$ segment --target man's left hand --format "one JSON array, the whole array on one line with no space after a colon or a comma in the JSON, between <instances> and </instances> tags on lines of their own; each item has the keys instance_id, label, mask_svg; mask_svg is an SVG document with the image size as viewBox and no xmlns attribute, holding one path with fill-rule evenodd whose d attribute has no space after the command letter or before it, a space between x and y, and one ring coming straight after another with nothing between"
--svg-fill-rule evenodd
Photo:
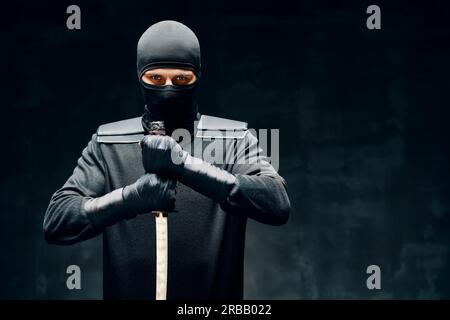
<instances>
[{"instance_id":1,"label":"man's left hand","mask_svg":"<svg viewBox=\"0 0 450 320\"><path fill-rule=\"evenodd\" d=\"M157 173L176 178L187 156L187 154L177 142L172 137L160 135L146 135L141 141L143 164L144 168L147 173Z\"/></svg>"}]
</instances>

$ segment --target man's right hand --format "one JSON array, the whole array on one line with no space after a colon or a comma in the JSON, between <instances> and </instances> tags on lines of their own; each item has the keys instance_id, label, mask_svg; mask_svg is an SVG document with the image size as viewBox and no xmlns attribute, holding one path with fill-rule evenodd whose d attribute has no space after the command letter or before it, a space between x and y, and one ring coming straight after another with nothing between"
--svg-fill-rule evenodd
<instances>
[{"instance_id":1,"label":"man's right hand","mask_svg":"<svg viewBox=\"0 0 450 320\"><path fill-rule=\"evenodd\" d=\"M162 178L156 174L145 174L132 184L115 190L101 197L88 199L84 204L84 208L86 213L96 227L103 228L114 224L125 219L131 219L137 215L153 211L173 211L175 204L175 188L176 184L175 180Z\"/></svg>"}]
</instances>

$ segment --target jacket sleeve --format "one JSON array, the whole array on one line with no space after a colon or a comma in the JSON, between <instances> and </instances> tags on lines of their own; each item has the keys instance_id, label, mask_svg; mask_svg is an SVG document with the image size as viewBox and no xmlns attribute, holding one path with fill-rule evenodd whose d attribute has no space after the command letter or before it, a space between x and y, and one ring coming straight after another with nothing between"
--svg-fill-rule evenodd
<instances>
[{"instance_id":1,"label":"jacket sleeve","mask_svg":"<svg viewBox=\"0 0 450 320\"><path fill-rule=\"evenodd\" d=\"M248 217L263 223L273 225L282 225L288 221L290 209L290 201L287 192L287 185L284 179L280 176L269 162L267 157L262 155L263 151L259 145L256 137L247 131L245 138L238 141L235 150L235 159L231 167L231 173L235 175L237 180L235 185L229 194L227 202L221 207L228 212L234 212L238 214L244 214Z\"/></svg>"},{"instance_id":2,"label":"jacket sleeve","mask_svg":"<svg viewBox=\"0 0 450 320\"><path fill-rule=\"evenodd\" d=\"M72 174L63 186L53 194L45 214L43 225L44 235L47 242L54 244L68 245L94 237L102 232L98 227L97 229L84 210L84 204L89 198L98 197L104 194L106 173L104 164L98 142L96 140L96 134L94 134L91 140L83 151Z\"/></svg>"}]
</instances>

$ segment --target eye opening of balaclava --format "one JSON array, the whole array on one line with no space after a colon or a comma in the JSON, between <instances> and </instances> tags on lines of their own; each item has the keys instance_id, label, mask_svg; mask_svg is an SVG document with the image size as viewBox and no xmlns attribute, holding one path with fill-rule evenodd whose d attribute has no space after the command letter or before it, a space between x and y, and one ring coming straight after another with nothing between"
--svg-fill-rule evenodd
<instances>
[{"instance_id":1,"label":"eye opening of balaclava","mask_svg":"<svg viewBox=\"0 0 450 320\"><path fill-rule=\"evenodd\" d=\"M145 111L141 121L145 131L149 130L151 121L164 121L166 125L166 131L170 132L177 128L185 128L192 131L194 122L198 116L198 110L195 96L201 73L200 50L199 42L195 34L186 26L176 21L166 20L157 23L149 27L140 38L137 47L137 72L145 103ZM192 84L184 85L167 85L162 86L149 84L141 80L144 73L153 68L169 68L188 69L194 72L196 79Z\"/></svg>"},{"instance_id":2,"label":"eye opening of balaclava","mask_svg":"<svg viewBox=\"0 0 450 320\"><path fill-rule=\"evenodd\" d=\"M196 87L200 79L200 74L194 69L190 67L183 66L179 66L172 64L164 64L166 65L149 66L142 71L139 77L139 81L142 87L155 90L168 91L173 91L186 90L191 88ZM156 85L149 83L145 82L143 79L144 74L148 71L154 69L158 68L171 68L178 69L189 70L193 72L195 76L195 81L190 84L182 85L173 84L169 85Z\"/></svg>"}]
</instances>

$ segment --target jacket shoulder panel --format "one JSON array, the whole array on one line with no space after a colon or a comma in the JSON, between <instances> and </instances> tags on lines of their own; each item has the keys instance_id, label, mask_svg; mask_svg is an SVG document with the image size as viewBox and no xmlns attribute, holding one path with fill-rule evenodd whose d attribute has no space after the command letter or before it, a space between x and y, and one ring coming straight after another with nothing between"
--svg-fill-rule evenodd
<instances>
[{"instance_id":1,"label":"jacket shoulder panel","mask_svg":"<svg viewBox=\"0 0 450 320\"><path fill-rule=\"evenodd\" d=\"M102 143L134 143L138 142L142 139L144 135L144 130L141 121L141 117L134 118L118 121L106 124L100 125L97 130L97 142Z\"/></svg>"},{"instance_id":2,"label":"jacket shoulder panel","mask_svg":"<svg viewBox=\"0 0 450 320\"><path fill-rule=\"evenodd\" d=\"M196 138L211 138L240 139L244 138L246 131L247 133L248 125L246 122L205 115L202 115L198 123L197 127L197 131Z\"/></svg>"}]
</instances>

